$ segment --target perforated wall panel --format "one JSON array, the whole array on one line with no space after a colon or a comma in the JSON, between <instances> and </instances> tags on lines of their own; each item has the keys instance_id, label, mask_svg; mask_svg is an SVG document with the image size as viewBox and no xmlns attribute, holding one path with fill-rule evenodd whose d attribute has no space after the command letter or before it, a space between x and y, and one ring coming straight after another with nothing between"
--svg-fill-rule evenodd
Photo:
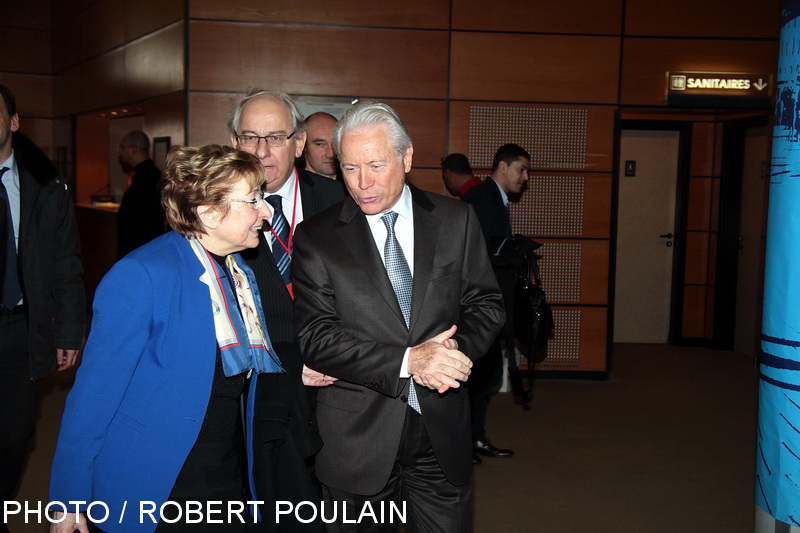
<instances>
[{"instance_id":1,"label":"perforated wall panel","mask_svg":"<svg viewBox=\"0 0 800 533\"><path fill-rule=\"evenodd\" d=\"M581 236L584 232L584 198L585 178L581 176L551 176L531 175L526 190L521 196L519 202L510 202L512 227L515 232L530 235Z\"/></svg>"},{"instance_id":2,"label":"perforated wall panel","mask_svg":"<svg viewBox=\"0 0 800 533\"><path fill-rule=\"evenodd\" d=\"M495 153L500 146L507 143L514 143L523 147L531 154L533 167L538 168L571 169L586 169L586 154L588 123L588 110L576 108L554 108L511 106L488 106L474 105L470 110L468 158L474 167L490 168Z\"/></svg>"},{"instance_id":3,"label":"perforated wall panel","mask_svg":"<svg viewBox=\"0 0 800 533\"><path fill-rule=\"evenodd\" d=\"M554 321L556 325L556 333L555 338L549 341L545 358L534 366L538 370L566 370L579 368L580 359L579 355L580 341L581 311L573 309L554 309ZM520 354L519 368L528 368L528 359Z\"/></svg>"},{"instance_id":4,"label":"perforated wall panel","mask_svg":"<svg viewBox=\"0 0 800 533\"><path fill-rule=\"evenodd\" d=\"M576 303L580 302L581 288L581 259L582 247L581 243L568 243L548 242L536 251L539 256L538 262L542 281L542 286L549 302Z\"/></svg>"}]
</instances>

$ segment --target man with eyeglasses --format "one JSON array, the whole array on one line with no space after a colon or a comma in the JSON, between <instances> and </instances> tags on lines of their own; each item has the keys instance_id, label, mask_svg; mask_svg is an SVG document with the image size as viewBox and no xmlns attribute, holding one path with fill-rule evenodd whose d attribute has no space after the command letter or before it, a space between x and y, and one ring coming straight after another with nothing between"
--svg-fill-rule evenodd
<instances>
[{"instance_id":1,"label":"man with eyeglasses","mask_svg":"<svg viewBox=\"0 0 800 533\"><path fill-rule=\"evenodd\" d=\"M232 145L236 148L256 155L266 170L266 199L272 213L258 247L242 254L254 272L262 300L268 333L287 373L260 376L256 404L259 414L254 428L255 478L259 499L267 501L320 501L319 485L313 476L313 459L321 446L313 405L313 393L304 386L325 386L332 382L331 378L304 367L296 341L293 314L293 298L291 276L291 261L294 231L301 221L344 199L346 193L342 183L311 174L295 166L295 160L303 153L306 137L304 120L291 98L286 93L252 88L238 100L228 122ZM277 529L269 506L264 506L262 519L265 532ZM320 521L302 526L304 531L326 531ZM280 527L286 527L287 517L282 515Z\"/></svg>"}]
</instances>

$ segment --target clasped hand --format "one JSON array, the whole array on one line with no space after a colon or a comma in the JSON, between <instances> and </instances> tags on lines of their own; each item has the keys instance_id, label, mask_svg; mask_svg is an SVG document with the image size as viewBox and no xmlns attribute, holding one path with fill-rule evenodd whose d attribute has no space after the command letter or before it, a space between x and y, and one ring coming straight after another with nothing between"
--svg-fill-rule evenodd
<instances>
[{"instance_id":1,"label":"clasped hand","mask_svg":"<svg viewBox=\"0 0 800 533\"><path fill-rule=\"evenodd\" d=\"M411 348L408 359L408 371L416 383L427 388L443 393L449 389L461 387L459 383L467 380L471 371L472 361L458 349L457 341L453 337L457 328L454 324L453 326L421 344Z\"/></svg>"}]
</instances>

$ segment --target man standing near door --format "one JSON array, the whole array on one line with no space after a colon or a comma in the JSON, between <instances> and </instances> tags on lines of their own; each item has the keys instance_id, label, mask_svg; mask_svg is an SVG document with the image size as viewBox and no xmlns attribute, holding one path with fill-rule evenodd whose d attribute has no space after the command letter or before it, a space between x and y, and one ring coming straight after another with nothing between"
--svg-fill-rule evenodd
<instances>
[{"instance_id":1,"label":"man standing near door","mask_svg":"<svg viewBox=\"0 0 800 533\"><path fill-rule=\"evenodd\" d=\"M507 144L500 147L494 157L490 177L483 183L472 188L463 196L463 200L472 205L479 219L494 272L503 295L507 319L500 334L483 357L475 365L469 386L472 420L473 453L492 458L504 458L513 456L514 451L493 446L486 437L486 417L489 398L494 388L503 380L503 343L513 352L514 341L513 322L508 319L512 314L515 268L497 261L497 253L504 241L512 235L510 222L508 194L520 194L528 179L528 170L530 166L530 154L517 144ZM478 465L482 460L475 454L473 461Z\"/></svg>"}]
</instances>

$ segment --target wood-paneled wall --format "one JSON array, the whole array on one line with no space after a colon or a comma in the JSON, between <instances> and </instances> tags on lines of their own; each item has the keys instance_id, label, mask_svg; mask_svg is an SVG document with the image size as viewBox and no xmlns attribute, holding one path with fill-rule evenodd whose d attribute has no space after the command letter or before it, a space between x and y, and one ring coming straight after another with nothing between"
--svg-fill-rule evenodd
<instances>
[{"instance_id":1,"label":"wood-paneled wall","mask_svg":"<svg viewBox=\"0 0 800 533\"><path fill-rule=\"evenodd\" d=\"M252 85L281 90L297 96L372 98L394 105L408 126L416 146L411 181L427 189L443 192L438 167L440 158L454 150L469 154L483 133L472 121L473 110L520 115L492 133L492 143L529 139L533 127L546 133L557 126L530 113L577 116L573 137L583 155L562 164L556 155L533 168L532 177L548 184L576 186L582 201L580 227L541 224L540 207L525 198L553 201L529 189L515 207L518 227L543 227L543 233L530 233L544 242L543 263L553 294L566 294L558 283L577 283L577 291L554 302L563 322L560 338L539 368L606 370L609 277L614 219L615 122L621 110L665 109L665 73L673 69L773 73L777 59L780 1L732 0L722 5L715 0L681 0L665 3L652 0L555 2L551 0L499 0L489 3L472 0L412 0L391 5L354 0L313 0L284 4L261 0L96 0L32 1L45 4L46 22L35 21L21 8L13 9L13 32L0 36L0 46L11 39L29 43L30 60L0 58L0 81L26 88L25 112L45 119L151 99L159 102L146 107L146 123L157 123L149 114L166 114L171 137L181 136L175 120L185 120L188 143L228 142L225 120L237 93ZM689 247L714 248L713 212L718 178L715 126L701 123L693 134ZM685 312L686 333L703 335L713 290L699 275L714 268L710 253L688 265L694 283L686 299L698 304ZM52 70L47 73L47 47L34 37L43 32L52 43ZM548 245L553 256L570 258L568 263L546 262ZM477 165L480 175L489 174L484 165Z\"/></svg>"}]
</instances>

